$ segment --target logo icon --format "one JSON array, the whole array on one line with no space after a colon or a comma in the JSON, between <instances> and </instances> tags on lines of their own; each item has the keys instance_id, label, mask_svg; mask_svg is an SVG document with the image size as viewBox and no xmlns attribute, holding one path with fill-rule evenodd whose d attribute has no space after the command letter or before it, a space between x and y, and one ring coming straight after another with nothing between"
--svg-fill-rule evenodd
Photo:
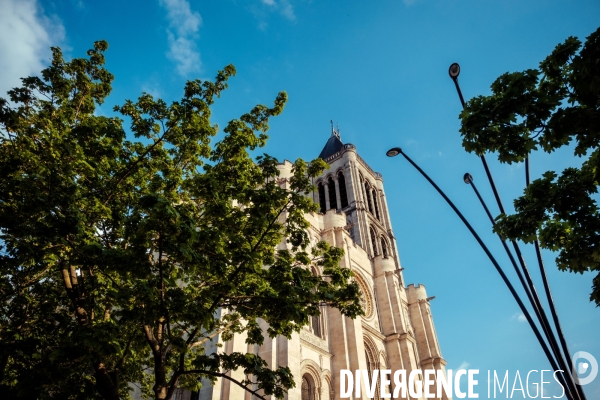
<instances>
[{"instance_id":1,"label":"logo icon","mask_svg":"<svg viewBox=\"0 0 600 400\"><path fill-rule=\"evenodd\" d=\"M572 374L576 384L581 385L586 385L594 380L598 373L598 363L594 356L589 353L583 351L579 351L573 355L572 359L572 363L573 367ZM591 365L591 370L586 378L581 378L580 375L585 374L588 370ZM584 359L587 361L577 362L580 359Z\"/></svg>"}]
</instances>

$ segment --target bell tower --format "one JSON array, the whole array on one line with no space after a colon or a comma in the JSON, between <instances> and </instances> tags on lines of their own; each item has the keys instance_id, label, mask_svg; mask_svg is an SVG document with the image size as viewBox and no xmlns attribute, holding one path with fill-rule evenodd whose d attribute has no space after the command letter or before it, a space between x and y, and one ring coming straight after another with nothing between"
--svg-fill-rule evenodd
<instances>
[{"instance_id":1,"label":"bell tower","mask_svg":"<svg viewBox=\"0 0 600 400\"><path fill-rule=\"evenodd\" d=\"M334 240L336 246L343 245L347 258L342 262L352 269L363 294L363 306L365 313L360 322L346 319L345 324L349 329L335 333L336 339L345 335L346 350L336 348L336 343L332 343L332 369L335 375L342 369L356 370L376 366L381 369L405 370L408 377L413 370L420 370L422 376L425 370L445 370L446 361L442 357L429 302L434 298L427 296L425 286L405 283L385 194L382 175L374 171L360 156L353 144L343 144L339 130L334 129L332 124L332 132L319 156L330 166L315 182L317 189L315 195L325 222L323 231L327 231L327 221L333 220L336 215L347 223L343 227L345 242ZM352 353L353 347L355 352L365 355L352 362L340 362L343 350ZM330 320L339 314L334 310L328 310ZM429 390L435 394L436 383L435 378ZM330 323L330 334L334 335L335 325ZM380 355L373 352L374 348L380 349ZM448 400L443 394L441 400Z\"/></svg>"},{"instance_id":2,"label":"bell tower","mask_svg":"<svg viewBox=\"0 0 600 400\"><path fill-rule=\"evenodd\" d=\"M316 181L317 189L315 200L320 204L320 213L325 213L329 210L343 211L347 219L347 229L354 242L358 244L372 257L380 255L385 258L391 257L394 261L396 269L400 269L400 265L383 187L383 179L381 174L372 170L368 164L359 156L353 144L342 144L340 132L332 127L332 133L319 155L331 167Z\"/></svg>"},{"instance_id":3,"label":"bell tower","mask_svg":"<svg viewBox=\"0 0 600 400\"><path fill-rule=\"evenodd\" d=\"M290 337L267 338L265 322L258 321L265 331L265 341L261 346L247 345L245 334L237 334L226 342L219 337L212 339L206 351L218 351L218 345L226 352L252 352L264 359L270 367L287 366L292 373L297 386L286 393L285 400L340 400L341 371L403 370L408 378L412 372L418 373L417 380L422 383L424 370L445 370L446 361L442 357L430 306L432 297L428 297L424 285L405 285L384 191L382 175L374 171L358 154L355 145L342 143L340 132L332 124L331 133L319 156L330 165L314 182L317 190L311 195L320 208L320 212L305 214L308 223L307 234L312 245L322 241L345 250L339 266L353 270L355 280L360 289L363 315L354 319L342 315L338 309L321 304L320 315L312 316L301 330ZM226 379L218 378L213 384L205 380L197 398L204 400L228 400L239 399L252 400L252 396ZM287 160L279 165L279 183L285 187L293 175L293 164ZM381 400L379 388L386 394L393 394L395 384L378 379L375 399ZM230 371L230 377L239 381L247 378L243 370ZM436 377L428 376L429 393L435 393ZM425 396L403 396L401 391L400 398L415 400L425 400ZM318 275L324 272L318 265L312 265L312 273ZM360 398L368 398L365 385L361 385ZM287 242L282 240L281 248L287 248ZM450 400L443 394L437 400Z\"/></svg>"}]
</instances>

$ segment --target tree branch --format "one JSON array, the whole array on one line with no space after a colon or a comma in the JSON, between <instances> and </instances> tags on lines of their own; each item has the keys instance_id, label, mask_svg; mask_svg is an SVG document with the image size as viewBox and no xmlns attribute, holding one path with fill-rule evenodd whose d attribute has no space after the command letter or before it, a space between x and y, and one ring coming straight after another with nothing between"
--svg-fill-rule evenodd
<instances>
[{"instance_id":1,"label":"tree branch","mask_svg":"<svg viewBox=\"0 0 600 400\"><path fill-rule=\"evenodd\" d=\"M187 371L183 371L178 375L198 374L211 375L211 376L220 377L229 380L242 388L251 394L257 397L262 400L267 400L267 398L257 393L262 389L251 390L245 385L239 381L223 373L201 370L189 370Z\"/></svg>"},{"instance_id":2,"label":"tree branch","mask_svg":"<svg viewBox=\"0 0 600 400\"><path fill-rule=\"evenodd\" d=\"M119 186L122 182L133 170L145 157L147 155L161 142L162 142L168 131L164 131L162 136L149 147L143 154L139 156L127 170L123 176L119 180L116 184L114 189ZM112 190L107 198L103 204L106 205L110 200L114 194L116 190ZM114 179L114 175L110 180Z\"/></svg>"},{"instance_id":3,"label":"tree branch","mask_svg":"<svg viewBox=\"0 0 600 400\"><path fill-rule=\"evenodd\" d=\"M144 334L153 352L158 352L160 351L160 347L158 342L154 336L154 335L151 328L147 325L143 325L142 328Z\"/></svg>"},{"instance_id":4,"label":"tree branch","mask_svg":"<svg viewBox=\"0 0 600 400\"><path fill-rule=\"evenodd\" d=\"M203 339L193 343L189 345L189 349L202 345L207 341L210 340L230 327L236 322L240 320L241 316L231 321L225 326L221 329L220 329L209 335L204 337Z\"/></svg>"}]
</instances>

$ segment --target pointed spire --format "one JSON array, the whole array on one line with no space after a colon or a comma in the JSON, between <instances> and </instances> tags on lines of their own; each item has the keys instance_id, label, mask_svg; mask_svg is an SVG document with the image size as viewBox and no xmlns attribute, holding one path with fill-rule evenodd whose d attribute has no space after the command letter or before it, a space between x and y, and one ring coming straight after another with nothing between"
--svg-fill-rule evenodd
<instances>
[{"instance_id":1,"label":"pointed spire","mask_svg":"<svg viewBox=\"0 0 600 400\"><path fill-rule=\"evenodd\" d=\"M320 154L319 157L323 159L333 154L334 154L342 149L344 145L341 141L339 130L339 124L337 130L334 128L334 124L333 120L330 120L331 126L331 135Z\"/></svg>"}]
</instances>

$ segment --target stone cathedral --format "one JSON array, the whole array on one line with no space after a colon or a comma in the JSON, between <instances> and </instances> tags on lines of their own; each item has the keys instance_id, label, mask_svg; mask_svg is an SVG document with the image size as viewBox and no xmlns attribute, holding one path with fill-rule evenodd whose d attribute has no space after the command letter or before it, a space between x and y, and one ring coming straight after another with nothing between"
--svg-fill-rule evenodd
<instances>
[{"instance_id":1,"label":"stone cathedral","mask_svg":"<svg viewBox=\"0 0 600 400\"><path fill-rule=\"evenodd\" d=\"M263 346L250 346L245 343L245 336L239 335L222 345L219 351L255 352L268 362L270 367L288 366L293 373L297 385L287 393L287 400L340 400L340 370L372 370L377 369L406 370L406 377L415 369L445 369L446 362L442 357L430 309L430 300L423 285L406 284L403 276L384 191L382 175L373 171L359 155L354 145L342 143L339 133L334 128L319 156L331 166L314 182L318 190L311 195L320 206L320 213L306 216L311 224L309 235L313 244L321 240L344 249L343 266L352 269L363 294L362 301L365 315L354 320L343 316L335 309L323 305L320 316L312 318L309 325L290 339L279 337L272 339L266 337ZM206 381L198 394L178 393L174 398L210 400L253 400L251 395L228 380L218 379L213 387ZM287 161L279 165L282 184L291 176L291 163ZM232 378L243 379L243 372L232 372ZM368 399L362 384L360 399ZM385 389L389 394L393 389L393 383ZM374 398L380 398L378 389ZM448 400L444 394L441 400Z\"/></svg>"}]
</instances>

